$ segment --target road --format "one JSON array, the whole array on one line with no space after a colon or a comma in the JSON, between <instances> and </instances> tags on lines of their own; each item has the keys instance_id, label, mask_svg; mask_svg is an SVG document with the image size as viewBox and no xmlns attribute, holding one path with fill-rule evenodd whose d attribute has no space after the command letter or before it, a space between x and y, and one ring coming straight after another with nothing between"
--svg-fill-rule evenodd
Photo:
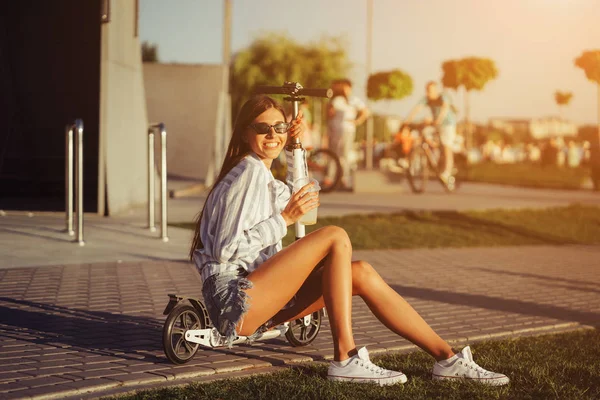
<instances>
[{"instance_id":1,"label":"road","mask_svg":"<svg viewBox=\"0 0 600 400\"><path fill-rule=\"evenodd\" d=\"M164 243L158 239L158 233L150 233L146 228L146 209L138 208L119 216L106 218L91 214L85 216L85 247L80 247L70 242L71 238L64 233L64 213L34 213L5 211L0 218L0 268L121 261L162 260L177 260L186 259L192 234L188 230L169 227L169 243ZM450 194L444 193L439 185L432 185L428 193L417 195L407 192L372 194L339 192L321 195L320 217L352 214L385 213L407 210L465 210L533 208L564 206L575 203L600 206L600 192L513 188L505 186L482 184L464 184L458 192ZM201 209L206 194L193 197L168 200L169 222L192 222Z\"/></svg>"}]
</instances>

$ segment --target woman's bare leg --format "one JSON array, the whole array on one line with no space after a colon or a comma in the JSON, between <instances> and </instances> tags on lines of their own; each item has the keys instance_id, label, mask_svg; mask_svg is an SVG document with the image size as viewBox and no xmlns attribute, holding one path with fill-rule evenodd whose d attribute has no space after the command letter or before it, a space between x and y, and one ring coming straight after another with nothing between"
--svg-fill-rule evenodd
<instances>
[{"instance_id":1,"label":"woman's bare leg","mask_svg":"<svg viewBox=\"0 0 600 400\"><path fill-rule=\"evenodd\" d=\"M322 274L322 287L323 301L328 311L334 343L334 356L337 361L347 359L356 349L352 333L351 320L351 300L352 294L351 243L345 231L340 228L331 226L319 229L292 244L269 259L247 277L253 283L253 287L245 291L251 298L251 305L238 329L239 335L249 335L279 311L299 290L315 267L321 260L325 259Z\"/></svg>"},{"instance_id":2,"label":"woman's bare leg","mask_svg":"<svg viewBox=\"0 0 600 400\"><path fill-rule=\"evenodd\" d=\"M361 261L353 269L354 280L353 291L360 295L373 313L386 327L410 341L429 353L438 361L446 359L454 355L451 346L441 338L401 296L387 284L369 263Z\"/></svg>"},{"instance_id":3,"label":"woman's bare leg","mask_svg":"<svg viewBox=\"0 0 600 400\"><path fill-rule=\"evenodd\" d=\"M374 314L386 327L415 344L430 354L438 361L451 357L454 353L448 343L438 336L416 311L396 292L386 283L370 264L363 261L353 261L352 266L352 277L353 281L352 290L353 295L360 295ZM319 282L319 271L309 277L298 293L295 306L281 311L273 318L274 323L278 324L296 319L320 309L324 303Z\"/></svg>"}]
</instances>

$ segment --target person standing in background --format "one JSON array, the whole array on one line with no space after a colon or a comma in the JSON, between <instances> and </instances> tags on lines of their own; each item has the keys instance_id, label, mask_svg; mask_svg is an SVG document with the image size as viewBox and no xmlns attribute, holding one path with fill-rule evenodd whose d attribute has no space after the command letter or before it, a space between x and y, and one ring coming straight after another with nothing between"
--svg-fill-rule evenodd
<instances>
[{"instance_id":1,"label":"person standing in background","mask_svg":"<svg viewBox=\"0 0 600 400\"><path fill-rule=\"evenodd\" d=\"M350 80L346 79L340 79L332 82L333 96L328 105L327 111L328 121L329 148L337 154L340 160L343 172L342 179L342 184L344 189L352 189L351 177L352 173L356 168L356 158L354 154L354 144L356 136L356 127L364 123L370 114L365 104L358 98L352 95L352 84Z\"/></svg>"}]
</instances>

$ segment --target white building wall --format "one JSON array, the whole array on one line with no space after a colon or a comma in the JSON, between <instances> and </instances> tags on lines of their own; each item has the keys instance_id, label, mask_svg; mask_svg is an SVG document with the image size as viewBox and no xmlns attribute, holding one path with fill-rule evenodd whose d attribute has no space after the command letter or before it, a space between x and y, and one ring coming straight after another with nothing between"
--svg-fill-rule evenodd
<instances>
[{"instance_id":1,"label":"white building wall","mask_svg":"<svg viewBox=\"0 0 600 400\"><path fill-rule=\"evenodd\" d=\"M149 121L166 123L168 148L167 156L169 176L194 179L210 185L215 173L220 167L219 163L223 156L214 153L220 153L227 138L221 136L228 128L223 125L223 118L228 118L229 110L223 106L222 90L224 67L220 65L204 65L143 63L147 110Z\"/></svg>"},{"instance_id":2,"label":"white building wall","mask_svg":"<svg viewBox=\"0 0 600 400\"><path fill-rule=\"evenodd\" d=\"M110 22L102 24L100 123L99 213L103 213L107 205L110 216L123 211L135 205L140 205L147 202L147 120L142 68L140 43L135 31L136 27L136 0L120 0L111 2ZM105 187L107 203L105 204Z\"/></svg>"}]
</instances>

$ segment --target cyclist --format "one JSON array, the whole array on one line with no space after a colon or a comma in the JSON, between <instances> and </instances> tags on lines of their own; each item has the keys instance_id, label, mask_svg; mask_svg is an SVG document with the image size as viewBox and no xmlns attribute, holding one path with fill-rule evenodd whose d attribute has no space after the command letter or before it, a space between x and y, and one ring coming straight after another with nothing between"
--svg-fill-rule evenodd
<instances>
[{"instance_id":1,"label":"cyclist","mask_svg":"<svg viewBox=\"0 0 600 400\"><path fill-rule=\"evenodd\" d=\"M453 148L456 135L456 129L457 121L456 112L447 95L441 93L436 82L430 80L426 85L426 96L421 99L409 114L404 123L409 124L417 114L421 112L424 107L428 107L431 111L433 119L432 124L437 127L443 147L445 162L444 169L441 174L441 179L447 182L451 176L454 164L454 159Z\"/></svg>"}]
</instances>

